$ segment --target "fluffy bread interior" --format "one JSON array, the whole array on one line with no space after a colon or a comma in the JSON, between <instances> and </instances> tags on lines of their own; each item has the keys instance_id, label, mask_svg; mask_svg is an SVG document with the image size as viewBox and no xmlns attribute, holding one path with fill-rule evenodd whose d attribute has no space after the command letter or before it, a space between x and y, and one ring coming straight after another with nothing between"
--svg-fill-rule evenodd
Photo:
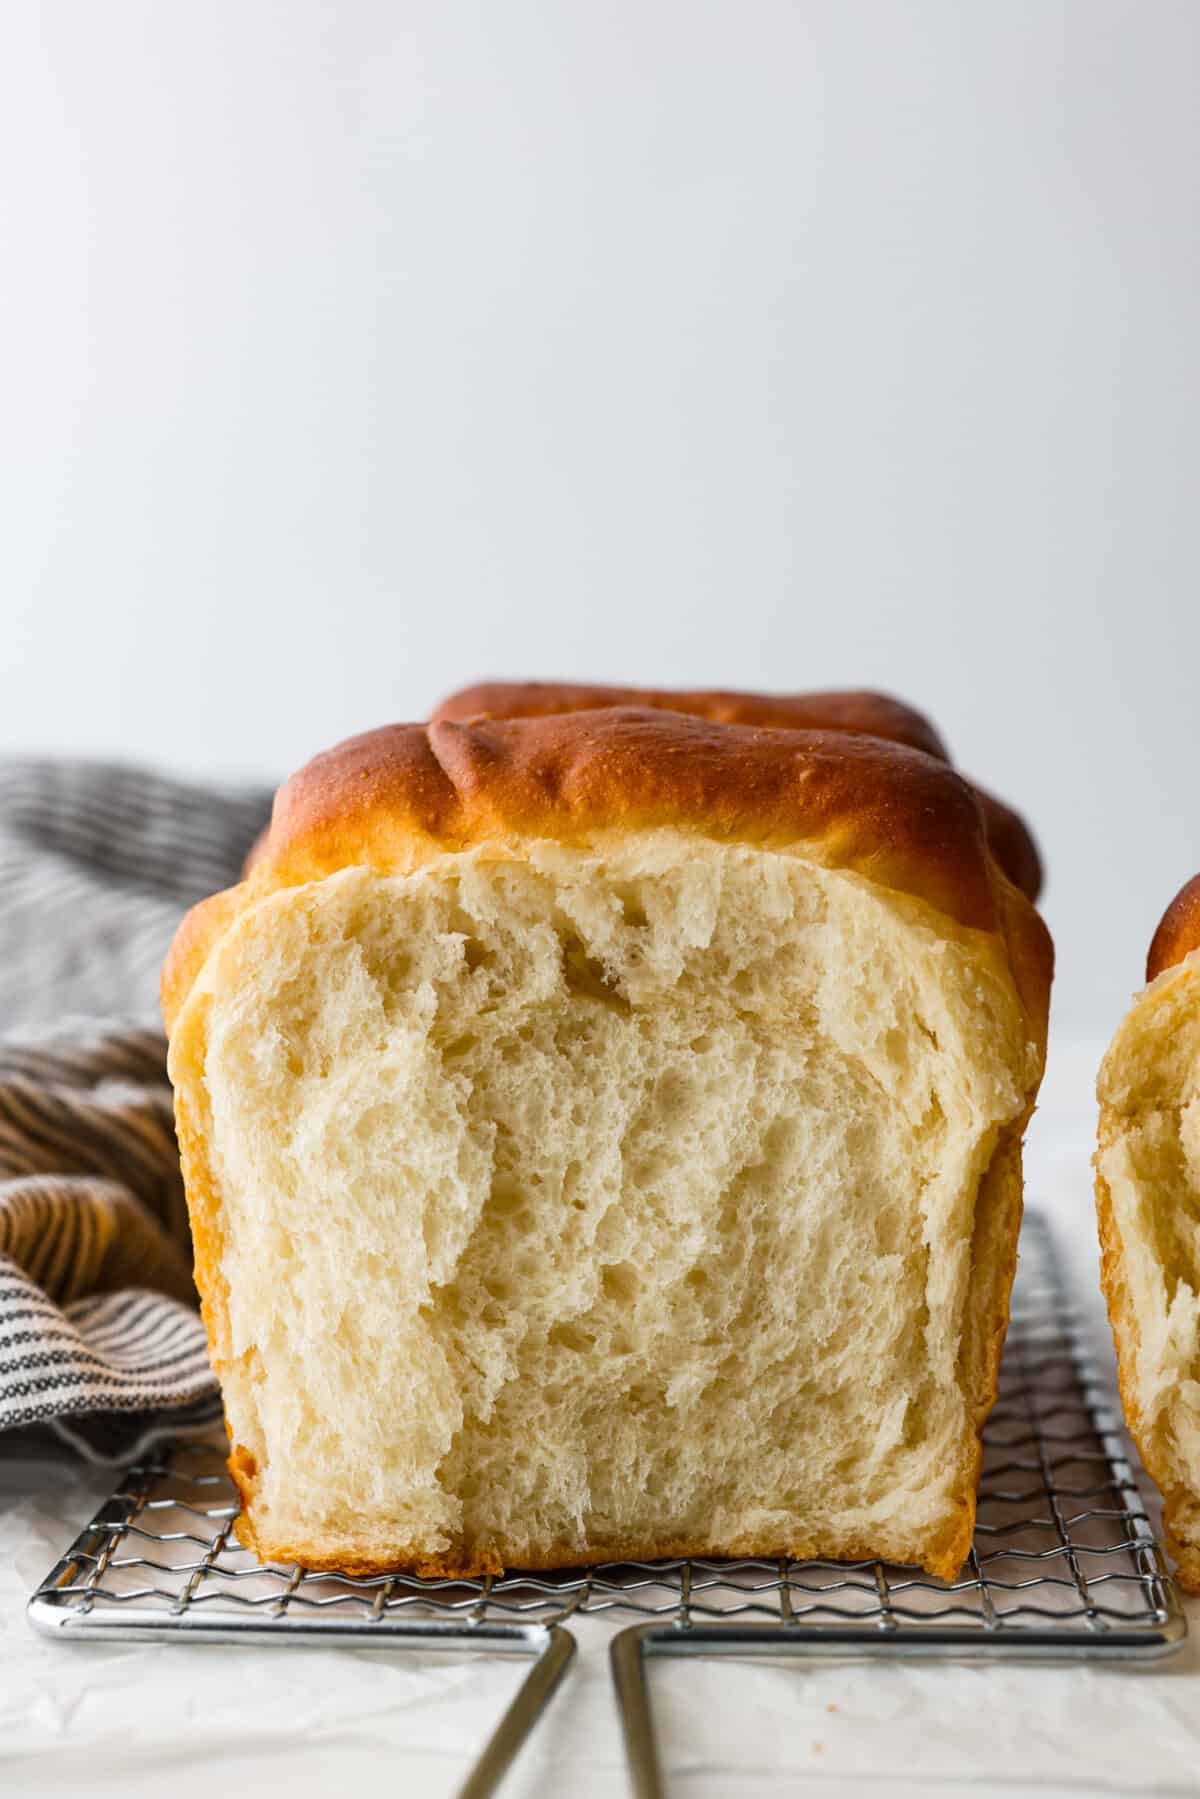
<instances>
[{"instance_id":1,"label":"fluffy bread interior","mask_svg":"<svg viewBox=\"0 0 1200 1799\"><path fill-rule=\"evenodd\" d=\"M1100 1073L1101 1122L1096 1170L1106 1292L1118 1350L1124 1411L1146 1465L1163 1493L1166 1526L1180 1560L1180 1577L1191 1590L1200 1591L1200 952L1194 952L1139 994L1114 1039Z\"/></svg>"},{"instance_id":2,"label":"fluffy bread interior","mask_svg":"<svg viewBox=\"0 0 1200 1799\"><path fill-rule=\"evenodd\" d=\"M993 1393L1020 1210L1019 1138L1039 1060L997 940L955 925L922 903L794 855L659 831L569 849L549 843L448 855L404 877L356 868L261 899L216 944L176 1026L171 1049L202 1290L253 1545L319 1566L457 1571L679 1553L880 1555L953 1573L970 1544L980 1425Z\"/></svg>"}]
</instances>

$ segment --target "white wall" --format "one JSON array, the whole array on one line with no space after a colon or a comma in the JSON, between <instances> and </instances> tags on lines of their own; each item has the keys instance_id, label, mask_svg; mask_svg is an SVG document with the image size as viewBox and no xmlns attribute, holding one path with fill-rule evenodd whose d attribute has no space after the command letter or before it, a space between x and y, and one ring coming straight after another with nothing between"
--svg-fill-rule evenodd
<instances>
[{"instance_id":1,"label":"white wall","mask_svg":"<svg viewBox=\"0 0 1200 1799\"><path fill-rule=\"evenodd\" d=\"M881 684L932 710L967 768L1026 806L1046 846L1061 954L1060 1025L1105 1030L1130 987L1165 898L1199 864L1197 535L1200 11L1193 0L881 0L455 4L455 0L13 0L0 22L1 749L98 751L196 771L279 772L342 734L424 709L446 688L482 674L569 675L752 685Z\"/></svg>"}]
</instances>

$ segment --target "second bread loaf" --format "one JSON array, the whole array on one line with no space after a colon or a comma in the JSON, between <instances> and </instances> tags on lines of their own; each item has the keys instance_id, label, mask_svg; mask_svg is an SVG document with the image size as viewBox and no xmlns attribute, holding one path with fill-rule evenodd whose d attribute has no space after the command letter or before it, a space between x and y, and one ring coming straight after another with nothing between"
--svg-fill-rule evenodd
<instances>
[{"instance_id":1,"label":"second bread loaf","mask_svg":"<svg viewBox=\"0 0 1200 1799\"><path fill-rule=\"evenodd\" d=\"M1148 957L1146 985L1119 1026L1101 1068L1098 1085L1100 1117L1095 1167L1103 1282L1118 1355L1121 1395L1126 1419L1147 1468L1163 1494L1165 1525L1183 1586L1200 1593L1200 875L1177 895L1158 926Z\"/></svg>"}]
</instances>

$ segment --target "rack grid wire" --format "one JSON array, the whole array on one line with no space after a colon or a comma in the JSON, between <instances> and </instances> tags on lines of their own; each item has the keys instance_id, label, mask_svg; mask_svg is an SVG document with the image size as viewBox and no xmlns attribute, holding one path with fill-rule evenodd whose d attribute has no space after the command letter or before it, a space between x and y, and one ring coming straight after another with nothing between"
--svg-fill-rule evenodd
<instances>
[{"instance_id":1,"label":"rack grid wire","mask_svg":"<svg viewBox=\"0 0 1200 1799\"><path fill-rule=\"evenodd\" d=\"M660 1792L644 1667L646 1654L927 1654L1147 1659L1171 1653L1187 1634L1183 1610L1143 1506L1116 1419L1064 1287L1051 1232L1042 1214L1027 1213L998 1401L987 1426L974 1546L960 1577L951 1583L880 1563L699 1558L475 1579L351 1578L258 1563L235 1539L237 1500L218 1444L175 1442L136 1463L29 1602L34 1627L61 1637L204 1637L222 1640L419 1641L430 1647L512 1650L536 1656L533 1672L463 1794L489 1793L564 1671L574 1646L565 1624L595 1617L638 1622L613 1639L611 1655L637 1793Z\"/></svg>"}]
</instances>

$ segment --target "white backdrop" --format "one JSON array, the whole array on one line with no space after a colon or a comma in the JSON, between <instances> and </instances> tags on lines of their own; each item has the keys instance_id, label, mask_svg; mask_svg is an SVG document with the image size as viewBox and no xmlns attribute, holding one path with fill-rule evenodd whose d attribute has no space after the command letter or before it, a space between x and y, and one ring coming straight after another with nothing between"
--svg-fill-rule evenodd
<instances>
[{"instance_id":1,"label":"white backdrop","mask_svg":"<svg viewBox=\"0 0 1200 1799\"><path fill-rule=\"evenodd\" d=\"M0 22L1 749L100 752L186 770L277 774L342 734L424 710L446 688L482 674L563 675L748 685L880 684L931 710L967 769L1018 802L1033 818L1051 866L1048 912L1060 941L1059 1031L1106 1032L1133 984L1162 903L1200 863L1197 772L1200 8L1170 0L879 0L624 0L602 5L440 0L12 0Z\"/></svg>"}]
</instances>

